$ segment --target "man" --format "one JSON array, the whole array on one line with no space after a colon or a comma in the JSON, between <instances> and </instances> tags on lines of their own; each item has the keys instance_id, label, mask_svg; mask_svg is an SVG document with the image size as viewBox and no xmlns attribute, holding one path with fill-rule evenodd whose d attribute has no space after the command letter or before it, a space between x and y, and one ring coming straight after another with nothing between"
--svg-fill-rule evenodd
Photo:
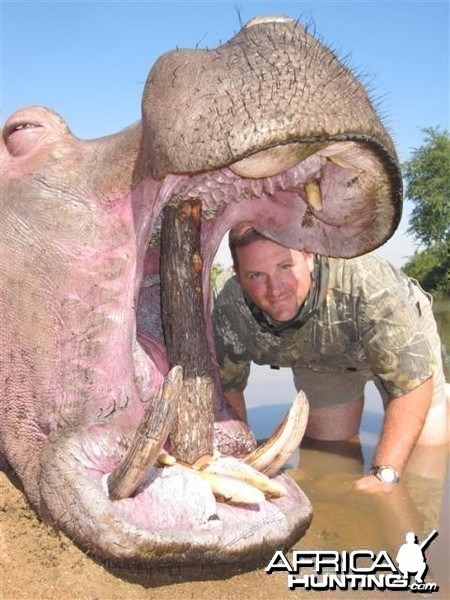
<instances>
[{"instance_id":1,"label":"man","mask_svg":"<svg viewBox=\"0 0 450 600\"><path fill-rule=\"evenodd\" d=\"M309 438L324 440L349 440L358 434L363 408L365 383L372 379L380 391L385 405L385 417L371 472L358 481L357 487L368 491L389 490L401 477L415 444L439 445L447 443L447 409L439 339L429 299L417 284L379 257L368 255L353 259L329 259L284 247L262 236L248 224L243 223L230 232L229 242L236 276L227 281L216 300L213 315L217 356L224 394L239 416L246 421L244 393L252 363L292 368L296 388L304 390L310 402L310 412L306 433Z\"/></svg>"}]
</instances>

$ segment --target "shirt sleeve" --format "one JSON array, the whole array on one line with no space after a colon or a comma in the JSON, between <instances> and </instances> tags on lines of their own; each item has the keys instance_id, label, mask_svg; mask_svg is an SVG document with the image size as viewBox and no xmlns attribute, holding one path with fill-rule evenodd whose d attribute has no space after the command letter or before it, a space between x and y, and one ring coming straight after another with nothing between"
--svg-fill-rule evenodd
<instances>
[{"instance_id":1,"label":"shirt sleeve","mask_svg":"<svg viewBox=\"0 0 450 600\"><path fill-rule=\"evenodd\" d=\"M242 392L245 388L249 378L251 359L248 350L239 338L239 325L237 316L232 309L231 305L221 304L221 300L220 295L214 307L212 315L215 343L217 363L218 363L221 383L224 391L230 390Z\"/></svg>"},{"instance_id":2,"label":"shirt sleeve","mask_svg":"<svg viewBox=\"0 0 450 600\"><path fill-rule=\"evenodd\" d=\"M374 261L363 275L361 288L358 324L362 341L366 351L371 369L380 380L391 399L405 394L419 386L433 375L435 368L435 361L432 349L420 318L420 311L417 307L413 297L412 284L407 277L393 269L388 263ZM424 294L424 301L429 302Z\"/></svg>"}]
</instances>

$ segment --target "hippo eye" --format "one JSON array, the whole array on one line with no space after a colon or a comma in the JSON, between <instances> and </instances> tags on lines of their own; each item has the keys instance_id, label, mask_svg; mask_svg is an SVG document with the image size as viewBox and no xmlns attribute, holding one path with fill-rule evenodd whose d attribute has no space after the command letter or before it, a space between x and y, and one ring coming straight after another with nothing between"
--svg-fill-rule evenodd
<instances>
[{"instance_id":1,"label":"hippo eye","mask_svg":"<svg viewBox=\"0 0 450 600\"><path fill-rule=\"evenodd\" d=\"M22 157L27 155L48 143L57 141L69 134L70 136L70 131L65 122L58 114L51 110L44 107L35 106L31 106L20 110L11 115L4 125L2 136L7 149L11 156Z\"/></svg>"},{"instance_id":2,"label":"hippo eye","mask_svg":"<svg viewBox=\"0 0 450 600\"><path fill-rule=\"evenodd\" d=\"M7 137L18 131L34 128L43 127L39 124L26 121L22 121L18 122L13 122L5 127L5 137Z\"/></svg>"},{"instance_id":3,"label":"hippo eye","mask_svg":"<svg viewBox=\"0 0 450 600\"><path fill-rule=\"evenodd\" d=\"M34 122L24 118L14 118L5 124L3 135L4 141L11 155L16 156L22 156L28 153L34 146L36 142L34 135L29 136L27 132L42 130L43 126L40 122Z\"/></svg>"},{"instance_id":4,"label":"hippo eye","mask_svg":"<svg viewBox=\"0 0 450 600\"><path fill-rule=\"evenodd\" d=\"M13 131L15 131L27 128L36 127L37 127L37 125L30 123L22 123L15 126L14 125Z\"/></svg>"}]
</instances>

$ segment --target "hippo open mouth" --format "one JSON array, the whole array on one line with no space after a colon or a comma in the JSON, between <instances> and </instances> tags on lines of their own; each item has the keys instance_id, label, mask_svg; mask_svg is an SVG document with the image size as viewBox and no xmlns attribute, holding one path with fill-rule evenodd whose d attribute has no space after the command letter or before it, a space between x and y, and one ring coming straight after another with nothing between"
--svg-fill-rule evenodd
<instances>
[{"instance_id":1,"label":"hippo open mouth","mask_svg":"<svg viewBox=\"0 0 450 600\"><path fill-rule=\"evenodd\" d=\"M214 256L225 233L238 221L248 221L268 237L289 246L331 256L353 257L378 247L394 232L400 218L401 177L393 144L378 119L362 86L338 60L296 22L282 17L253 20L227 44L210 51L176 51L163 56L151 70L143 96L143 122L108 138L86 141L75 138L58 114L36 106L16 112L3 127L1 264L2 284L0 307L4 320L0 347L2 364L1 451L21 478L27 496L42 515L63 529L78 543L100 557L125 562L177 565L240 563L252 565L267 561L276 549L286 549L302 536L312 516L309 501L289 477L278 474L286 457L297 446L307 423L307 401L300 392L282 426L265 446L257 450L251 430L234 416L220 389L215 362L210 313L209 275Z\"/></svg>"}]
</instances>

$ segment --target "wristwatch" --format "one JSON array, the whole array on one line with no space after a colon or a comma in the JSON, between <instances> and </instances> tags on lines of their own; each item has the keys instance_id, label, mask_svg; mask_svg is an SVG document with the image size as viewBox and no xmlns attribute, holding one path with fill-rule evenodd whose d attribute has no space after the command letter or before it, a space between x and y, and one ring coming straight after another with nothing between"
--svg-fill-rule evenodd
<instances>
[{"instance_id":1,"label":"wristwatch","mask_svg":"<svg viewBox=\"0 0 450 600\"><path fill-rule=\"evenodd\" d=\"M400 480L400 476L394 468L390 466L381 465L379 466L372 466L369 472L370 474L375 476L381 481L385 483L396 483Z\"/></svg>"}]
</instances>

